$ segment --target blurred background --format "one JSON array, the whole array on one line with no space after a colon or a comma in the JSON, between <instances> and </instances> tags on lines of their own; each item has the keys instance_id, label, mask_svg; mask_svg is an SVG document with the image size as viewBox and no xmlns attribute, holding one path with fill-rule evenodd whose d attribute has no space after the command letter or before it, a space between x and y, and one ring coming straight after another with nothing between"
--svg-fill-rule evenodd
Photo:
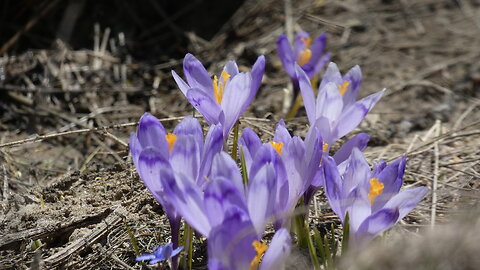
<instances>
[{"instance_id":1,"label":"blurred background","mask_svg":"<svg viewBox=\"0 0 480 270\"><path fill-rule=\"evenodd\" d=\"M241 127L252 127L265 140L271 140L275 124L285 116L283 104L290 81L276 54L276 40L280 34L293 35L301 30L308 31L313 38L326 31L328 36L327 49L343 73L358 64L362 67L363 79L360 98L387 87L386 94L356 132L368 132L372 139L366 154L370 161L391 160L405 153L410 155L405 179L408 185L427 185L433 191L399 229L399 233L408 233L435 223L448 222L452 217L451 213L464 211L477 200L480 174L479 130L480 44L480 0L257 0L233 1L199 0L182 1L148 0L129 1L57 0L2 0L0 5L0 193L0 269L11 269L17 266L29 267L33 260L51 267L62 265L86 269L138 269L125 224L132 229L143 252L153 243L167 242L169 237L161 232L168 224L159 214L162 210L142 185L128 158L128 139L141 115L146 111L153 113L169 131L184 115L198 115L179 90L171 76L171 69L183 76L182 63L185 53L192 53L203 63L211 75L219 73L227 61L236 59L241 71L249 71L257 56L265 54L267 62L263 83L256 98L241 120ZM303 107L294 118L286 121L291 134L303 136L308 122ZM312 220L317 224L338 223L319 197ZM95 232L108 217L112 230L103 231L96 240L79 246L69 246ZM195 265L205 266L205 244L198 243ZM119 219L113 217L113 207L120 204L129 211ZM41 242L42 250L33 247L34 239Z\"/></svg>"}]
</instances>

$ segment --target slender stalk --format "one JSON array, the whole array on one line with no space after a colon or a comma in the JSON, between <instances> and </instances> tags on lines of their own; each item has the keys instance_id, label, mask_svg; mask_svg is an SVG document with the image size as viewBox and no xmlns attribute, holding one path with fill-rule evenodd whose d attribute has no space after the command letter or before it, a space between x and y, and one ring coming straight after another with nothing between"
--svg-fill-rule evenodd
<instances>
[{"instance_id":1,"label":"slender stalk","mask_svg":"<svg viewBox=\"0 0 480 270\"><path fill-rule=\"evenodd\" d=\"M298 246L301 248L307 249L308 247L308 230L309 229L304 226L304 218L302 215L298 215L294 217L294 227L296 231L298 240Z\"/></svg>"},{"instance_id":2,"label":"slender stalk","mask_svg":"<svg viewBox=\"0 0 480 270\"><path fill-rule=\"evenodd\" d=\"M350 228L349 221L349 216L348 211L347 213L344 220L343 228L342 247L341 252L342 256L346 253L348 248L349 243L350 231L349 233Z\"/></svg>"},{"instance_id":3,"label":"slender stalk","mask_svg":"<svg viewBox=\"0 0 480 270\"><path fill-rule=\"evenodd\" d=\"M244 155L243 149L244 148L240 147L241 170L243 182L244 187L245 191L248 184L248 174L246 166L245 156Z\"/></svg>"},{"instance_id":4,"label":"slender stalk","mask_svg":"<svg viewBox=\"0 0 480 270\"><path fill-rule=\"evenodd\" d=\"M140 256L140 253L139 248L133 233L130 227L127 223L125 223L125 227L129 236L129 239L134 251L136 256Z\"/></svg>"},{"instance_id":5,"label":"slender stalk","mask_svg":"<svg viewBox=\"0 0 480 270\"><path fill-rule=\"evenodd\" d=\"M186 229L185 230L186 234L187 234L186 238L186 242L188 245L188 253L186 265L187 265L189 270L193 269L192 268L193 254L193 231L192 227L187 224L185 224Z\"/></svg>"},{"instance_id":6,"label":"slender stalk","mask_svg":"<svg viewBox=\"0 0 480 270\"><path fill-rule=\"evenodd\" d=\"M239 126L239 122L238 120L234 126L233 131L233 147L231 153L232 158L236 161L237 160L238 150L238 144Z\"/></svg>"},{"instance_id":7,"label":"slender stalk","mask_svg":"<svg viewBox=\"0 0 480 270\"><path fill-rule=\"evenodd\" d=\"M320 268L320 263L319 263L315 248L312 241L310 233L308 233L307 236L308 247L311 259L313 265L315 270L319 270ZM309 232L309 227L307 222L305 219L304 223L304 227L307 232Z\"/></svg>"}]
</instances>

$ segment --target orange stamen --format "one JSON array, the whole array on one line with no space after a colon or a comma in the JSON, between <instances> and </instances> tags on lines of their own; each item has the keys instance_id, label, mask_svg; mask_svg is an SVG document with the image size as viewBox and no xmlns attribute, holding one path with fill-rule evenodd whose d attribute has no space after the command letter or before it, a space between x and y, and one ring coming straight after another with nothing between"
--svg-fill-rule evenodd
<instances>
[{"instance_id":1,"label":"orange stamen","mask_svg":"<svg viewBox=\"0 0 480 270\"><path fill-rule=\"evenodd\" d=\"M177 141L177 136L175 134L169 133L165 136L165 137L167 141L169 147L169 151L171 152L174 146L176 139Z\"/></svg>"},{"instance_id":2,"label":"orange stamen","mask_svg":"<svg viewBox=\"0 0 480 270\"><path fill-rule=\"evenodd\" d=\"M372 206L375 200L378 195L382 194L382 193L384 189L384 184L380 182L379 182L378 178L373 178L369 180L370 182L370 191L368 194L368 196L370 200Z\"/></svg>"},{"instance_id":3,"label":"orange stamen","mask_svg":"<svg viewBox=\"0 0 480 270\"><path fill-rule=\"evenodd\" d=\"M252 261L250 265L250 270L254 270L258 269L262 255L265 253L268 248L269 247L265 244L261 242L255 240L252 244L257 254Z\"/></svg>"},{"instance_id":4,"label":"orange stamen","mask_svg":"<svg viewBox=\"0 0 480 270\"><path fill-rule=\"evenodd\" d=\"M214 97L218 104L222 104L221 103L223 96L225 86L228 80L231 76L230 74L229 74L225 71L224 70L221 74L222 81L220 83L218 77L215 75L214 74L213 85Z\"/></svg>"},{"instance_id":5,"label":"orange stamen","mask_svg":"<svg viewBox=\"0 0 480 270\"><path fill-rule=\"evenodd\" d=\"M345 94L348 88L350 82L348 81L344 81L343 84L339 85L338 84L339 91L342 96Z\"/></svg>"},{"instance_id":6,"label":"orange stamen","mask_svg":"<svg viewBox=\"0 0 480 270\"><path fill-rule=\"evenodd\" d=\"M279 143L272 141L270 143L280 156L282 153L282 149L284 145L283 142L277 142Z\"/></svg>"}]
</instances>

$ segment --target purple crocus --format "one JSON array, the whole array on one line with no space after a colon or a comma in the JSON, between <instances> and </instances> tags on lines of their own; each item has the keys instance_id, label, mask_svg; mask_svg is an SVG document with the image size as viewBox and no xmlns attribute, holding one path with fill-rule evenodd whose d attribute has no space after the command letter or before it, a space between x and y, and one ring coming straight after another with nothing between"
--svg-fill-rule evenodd
<instances>
[{"instance_id":1,"label":"purple crocus","mask_svg":"<svg viewBox=\"0 0 480 270\"><path fill-rule=\"evenodd\" d=\"M141 261L150 260L149 264L152 265L156 263L173 257L180 253L183 249L183 246L173 249L173 245L174 244L170 243L164 246L160 246L156 249L155 249L153 253L149 254L143 254L137 257L135 261Z\"/></svg>"},{"instance_id":2,"label":"purple crocus","mask_svg":"<svg viewBox=\"0 0 480 270\"><path fill-rule=\"evenodd\" d=\"M277 52L284 68L291 79L295 89L298 91L298 78L295 69L295 63L298 64L307 75L310 80L321 71L321 70L330 59L330 53L323 53L326 46L327 36L325 32L319 35L312 44L312 40L308 33L303 30L296 35L293 45L293 50L287 37L283 34L278 37L277 44Z\"/></svg>"},{"instance_id":3,"label":"purple crocus","mask_svg":"<svg viewBox=\"0 0 480 270\"><path fill-rule=\"evenodd\" d=\"M166 158L157 151L152 149L141 152L139 159L140 166L154 173L162 184L164 195L182 217L197 231L208 239L209 269L248 269L265 250L257 250L256 246L260 246L259 241L271 213L276 194L270 190L276 190L275 184L277 180L275 173L274 166L271 161L260 162L257 171L251 174L249 184L245 189L242 184L242 179L234 160L225 152L218 153L214 158L211 171L203 190L195 183L195 179L185 174L183 170L173 168ZM279 236L280 240L276 241L272 253L285 254L289 249L289 238ZM268 257L280 257L273 254Z\"/></svg>"},{"instance_id":4,"label":"purple crocus","mask_svg":"<svg viewBox=\"0 0 480 270\"><path fill-rule=\"evenodd\" d=\"M354 67L342 77L335 63L330 63L326 71L320 84L316 101L310 80L308 76L300 66L296 65L296 73L299 79L299 84L309 122L311 126L316 126L319 130L326 144L330 145L356 128L382 96L385 90L384 89L368 96L358 101L356 101L362 78L361 70L359 66Z\"/></svg>"},{"instance_id":5,"label":"purple crocus","mask_svg":"<svg viewBox=\"0 0 480 270\"><path fill-rule=\"evenodd\" d=\"M277 225L283 223L287 226L289 225L288 218L293 212L298 201L310 185L318 180L316 178L322 155L322 139L317 129L313 128L309 131L305 140L297 136L292 137L286 128L282 119L277 126L273 140L271 142L262 144L260 139L252 129L245 128L239 141L239 146L245 158L247 168L254 168L257 160L264 159L258 156L263 154L258 150L267 147L276 151L271 152L279 159L278 172L283 172L278 184L278 193L283 194L275 203L276 212L278 220Z\"/></svg>"},{"instance_id":6,"label":"purple crocus","mask_svg":"<svg viewBox=\"0 0 480 270\"><path fill-rule=\"evenodd\" d=\"M183 67L186 83L176 72L172 70L172 74L178 86L183 93L194 107L202 114L209 125L222 123L223 129L223 133L225 140L237 121L252 101L256 94L260 86L265 67L265 56L258 57L250 72L244 73L239 72L237 64L233 61L228 62L225 66L219 78L214 75L213 81L205 68L192 54L187 54L184 59Z\"/></svg>"},{"instance_id":7,"label":"purple crocus","mask_svg":"<svg viewBox=\"0 0 480 270\"><path fill-rule=\"evenodd\" d=\"M132 133L130 137L130 150L134 164L139 174L145 185L155 198L163 207L171 227L172 237L172 241L174 248L178 248L178 238L181 217L176 210L174 206L165 196L164 189L157 171L152 170L150 165L154 162L157 156L161 156L172 167L176 170L180 170L188 177L192 179L199 188L205 184L205 178L210 172L211 165L214 155L221 151L223 143L222 128L219 124L211 126L206 136L205 143L201 126L196 118L188 117L184 118L176 127L173 133L167 133L162 124L152 114L146 113L140 118L137 134ZM174 260L174 268L176 268L176 260Z\"/></svg>"},{"instance_id":8,"label":"purple crocus","mask_svg":"<svg viewBox=\"0 0 480 270\"><path fill-rule=\"evenodd\" d=\"M349 159L345 161L347 165L343 174L340 173L333 158L329 157L324 159L325 185L326 195L332 209L343 223L347 212L349 216L351 243L356 246L362 246L378 235L391 227L409 213L422 199L429 190L425 187L416 187L401 191L406 161L405 155L388 165L384 161L375 165L372 172L369 166L360 150L354 148Z\"/></svg>"}]
</instances>

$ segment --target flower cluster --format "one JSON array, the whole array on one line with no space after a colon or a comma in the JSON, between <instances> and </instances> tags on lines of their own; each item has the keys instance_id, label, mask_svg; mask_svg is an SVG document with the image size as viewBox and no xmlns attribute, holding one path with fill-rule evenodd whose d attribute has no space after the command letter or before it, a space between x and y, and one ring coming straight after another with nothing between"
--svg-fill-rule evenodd
<instances>
[{"instance_id":1,"label":"flower cluster","mask_svg":"<svg viewBox=\"0 0 480 270\"><path fill-rule=\"evenodd\" d=\"M186 82L172 70L173 77L188 100L203 116L210 128L205 136L197 119L186 116L170 134L153 115L146 113L140 119L137 133L131 133L130 148L133 161L144 184L164 209L171 226L172 244L157 249L154 253L141 256L137 260L149 260L153 263L173 257L172 265L176 266L175 257L180 251L179 234L182 219L197 232L208 240L208 269L283 269L292 246L291 227L296 208L300 205L308 206L310 200L317 190L323 187L331 208L344 224L348 214L350 222L344 225L349 226L352 236L351 245L362 246L392 226L410 212L426 194L428 188L418 187L401 191L406 161L405 156L388 165L382 161L370 168L362 153L369 140L368 134L359 133L349 139L334 153L330 154L331 145L355 129L382 96L383 90L357 101L362 75L357 65L342 76L334 62L329 64L319 85L316 100L310 79L319 73L330 57L328 53L323 55L327 36L321 34L312 45L308 33L302 32L295 38L293 51L285 35L278 38L278 52L286 71L299 88L310 125L305 138L290 135L283 120L278 123L272 140L264 143L252 129L246 127L234 143L232 154L227 153L227 140L232 129L255 96L260 86L265 67L265 58L260 55L250 72L240 73L235 62L228 62L219 77L211 77L201 63L191 53L185 56L183 68ZM261 240L269 223L276 231L268 245Z\"/></svg>"}]
</instances>

